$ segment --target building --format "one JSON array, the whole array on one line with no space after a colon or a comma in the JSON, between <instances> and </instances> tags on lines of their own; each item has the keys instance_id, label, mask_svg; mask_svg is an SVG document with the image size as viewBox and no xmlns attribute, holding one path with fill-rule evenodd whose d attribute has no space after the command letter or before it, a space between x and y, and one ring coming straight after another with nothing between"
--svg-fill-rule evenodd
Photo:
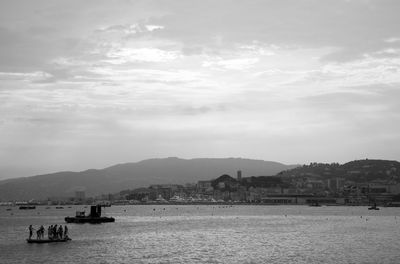
<instances>
[{"instance_id":1,"label":"building","mask_svg":"<svg viewBox=\"0 0 400 264\"><path fill-rule=\"evenodd\" d=\"M152 185L148 188L154 190L154 193L156 197L150 197L153 199L160 199L161 197L164 199L168 200L172 197L173 197L175 193L179 193L183 188L183 186L174 184L162 184L158 185Z\"/></svg>"},{"instance_id":2,"label":"building","mask_svg":"<svg viewBox=\"0 0 400 264\"><path fill-rule=\"evenodd\" d=\"M240 182L241 182L242 178L242 172L243 171L239 170L237 172L237 181Z\"/></svg>"},{"instance_id":3,"label":"building","mask_svg":"<svg viewBox=\"0 0 400 264\"><path fill-rule=\"evenodd\" d=\"M400 183L395 184L389 185L388 191L390 192L388 193L395 194L400 194Z\"/></svg>"},{"instance_id":4,"label":"building","mask_svg":"<svg viewBox=\"0 0 400 264\"><path fill-rule=\"evenodd\" d=\"M79 191L75 191L75 200L81 202L85 201L86 197L85 196L85 191L81 190L77 190Z\"/></svg>"},{"instance_id":5,"label":"building","mask_svg":"<svg viewBox=\"0 0 400 264\"><path fill-rule=\"evenodd\" d=\"M206 193L212 192L213 191L212 182L210 181L198 181L197 186L197 192L201 194Z\"/></svg>"},{"instance_id":6,"label":"building","mask_svg":"<svg viewBox=\"0 0 400 264\"><path fill-rule=\"evenodd\" d=\"M292 204L311 205L315 204L324 205L332 205L345 204L345 198L331 197L312 196L308 195L268 195L270 196L265 196L261 198L261 202L263 203L272 204Z\"/></svg>"},{"instance_id":7,"label":"building","mask_svg":"<svg viewBox=\"0 0 400 264\"><path fill-rule=\"evenodd\" d=\"M329 190L334 191L338 191L343 189L345 184L345 179L341 178L331 178L327 180L327 186Z\"/></svg>"}]
</instances>

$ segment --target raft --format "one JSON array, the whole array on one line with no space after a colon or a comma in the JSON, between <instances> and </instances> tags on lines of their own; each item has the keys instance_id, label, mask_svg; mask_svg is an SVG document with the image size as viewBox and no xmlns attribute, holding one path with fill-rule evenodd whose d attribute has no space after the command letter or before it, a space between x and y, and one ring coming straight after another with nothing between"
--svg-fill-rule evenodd
<instances>
[{"instance_id":1,"label":"raft","mask_svg":"<svg viewBox=\"0 0 400 264\"><path fill-rule=\"evenodd\" d=\"M68 237L67 238L61 239L26 239L27 243L36 243L40 244L45 243L64 242L70 241L72 239Z\"/></svg>"}]
</instances>

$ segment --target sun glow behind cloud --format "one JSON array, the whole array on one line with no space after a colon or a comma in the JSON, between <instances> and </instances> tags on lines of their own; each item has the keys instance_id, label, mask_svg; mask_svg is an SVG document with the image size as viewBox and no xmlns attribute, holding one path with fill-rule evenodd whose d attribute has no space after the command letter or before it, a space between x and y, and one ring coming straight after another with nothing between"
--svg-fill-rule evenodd
<instances>
[{"instance_id":1,"label":"sun glow behind cloud","mask_svg":"<svg viewBox=\"0 0 400 264\"><path fill-rule=\"evenodd\" d=\"M58 169L80 169L159 156L203 157L208 156L239 156L295 163L314 161L344 161L357 158L370 157L398 159L399 151L387 146L399 141L400 108L395 98L399 98L400 44L397 28L399 6L396 2L360 1L297 1L294 5L267 1L255 1L254 5L230 1L193 3L191 7L184 1L147 1L83 3L75 1L58 5L40 1L36 3L24 2L26 10L10 4L2 4L0 24L0 94L1 160L11 168L16 166L15 160L25 160L27 169L23 171L13 170L17 176ZM4 169L0 177L12 177Z\"/></svg>"}]
</instances>

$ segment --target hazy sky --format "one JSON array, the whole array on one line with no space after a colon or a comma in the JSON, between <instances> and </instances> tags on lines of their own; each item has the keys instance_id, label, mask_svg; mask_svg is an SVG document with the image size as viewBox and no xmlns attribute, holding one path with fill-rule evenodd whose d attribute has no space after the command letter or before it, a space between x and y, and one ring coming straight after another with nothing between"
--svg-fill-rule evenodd
<instances>
[{"instance_id":1,"label":"hazy sky","mask_svg":"<svg viewBox=\"0 0 400 264\"><path fill-rule=\"evenodd\" d=\"M221 0L99 1L12 0L0 2L0 179L63 170L79 170L104 167L118 163L136 161L148 158L175 156L185 158L208 157L243 157L276 161L288 164L314 162L342 162L363 158L400 159L400 1L281 0L277 1L227 1Z\"/></svg>"}]
</instances>

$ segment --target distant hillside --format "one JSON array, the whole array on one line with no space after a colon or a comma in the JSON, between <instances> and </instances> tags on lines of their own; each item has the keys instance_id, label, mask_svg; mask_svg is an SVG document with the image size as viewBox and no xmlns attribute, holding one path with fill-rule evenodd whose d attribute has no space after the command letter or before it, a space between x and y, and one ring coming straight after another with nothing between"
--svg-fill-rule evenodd
<instances>
[{"instance_id":1,"label":"distant hillside","mask_svg":"<svg viewBox=\"0 0 400 264\"><path fill-rule=\"evenodd\" d=\"M202 180L211 180L223 174L229 174L235 177L237 170L242 170L243 176L266 175L274 175L281 171L291 169L299 165L286 165L276 162L236 158L216 159L191 159L167 158L165 159L150 159L135 163L131 163L121 164L99 170L92 169L80 172L64 172L21 178L0 181L0 200L45 199L49 197L68 197L73 196L76 190L85 190L87 196L92 196L104 193L114 193L126 189L132 189L142 187L146 187L152 184L167 184L165 183L178 184L192 183Z\"/></svg>"},{"instance_id":2,"label":"distant hillside","mask_svg":"<svg viewBox=\"0 0 400 264\"><path fill-rule=\"evenodd\" d=\"M279 173L278 176L295 178L299 177L312 176L324 178L331 178L338 177L357 182L368 182L376 180L393 181L400 181L400 163L397 161L365 159L367 160L358 160L349 162L342 165L335 163L328 164L320 163L310 163L310 165L305 165Z\"/></svg>"}]
</instances>

